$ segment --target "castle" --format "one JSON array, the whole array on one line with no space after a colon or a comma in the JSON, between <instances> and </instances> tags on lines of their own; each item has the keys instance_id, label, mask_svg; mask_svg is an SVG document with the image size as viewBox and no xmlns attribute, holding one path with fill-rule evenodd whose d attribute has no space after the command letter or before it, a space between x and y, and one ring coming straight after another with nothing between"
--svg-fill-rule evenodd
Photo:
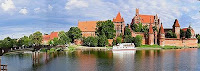
<instances>
[{"instance_id":1,"label":"castle","mask_svg":"<svg viewBox=\"0 0 200 71\"><path fill-rule=\"evenodd\" d=\"M189 28L185 28L181 29L185 32L189 29L191 30L191 38L180 37L180 29L181 31L180 25L177 19L175 19L175 21L171 29L168 28L164 29L162 23L160 23L160 19L159 19L157 14L155 15L143 15L139 13L139 9L136 9L136 13L132 20L131 24L136 24L140 23L144 26L147 25L149 30L147 34L146 34L143 32L134 32L131 28L129 24L129 28L131 29L132 37L134 37L138 35L141 35L143 37L142 42L143 45L152 45L157 44L161 46L171 46L188 47L197 47L198 45L198 41L195 37L195 32L191 26L187 27ZM78 27L82 32L82 36L84 37L93 36L97 36L95 35L96 23L99 21L79 21L78 23ZM115 26L116 33L116 37L120 35L121 33L122 35L124 34L125 22L123 18L119 12L115 18L113 18L113 22ZM176 34L177 38L169 38L165 37L165 36L169 30ZM154 27L156 27L157 28L155 29L159 31L154 31L153 28Z\"/></svg>"}]
</instances>

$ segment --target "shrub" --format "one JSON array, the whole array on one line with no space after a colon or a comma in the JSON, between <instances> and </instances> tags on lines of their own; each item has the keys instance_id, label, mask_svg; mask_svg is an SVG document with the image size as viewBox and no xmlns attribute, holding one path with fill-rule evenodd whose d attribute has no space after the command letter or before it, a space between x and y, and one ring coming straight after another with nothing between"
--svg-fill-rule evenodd
<instances>
[{"instance_id":1,"label":"shrub","mask_svg":"<svg viewBox=\"0 0 200 71\"><path fill-rule=\"evenodd\" d=\"M98 44L98 38L96 37L87 37L86 39L85 37L83 42L85 43L82 43L86 46L92 47L96 47Z\"/></svg>"},{"instance_id":2,"label":"shrub","mask_svg":"<svg viewBox=\"0 0 200 71\"><path fill-rule=\"evenodd\" d=\"M134 38L134 43L136 47L140 47L142 44L142 36L138 35Z\"/></svg>"}]
</instances>

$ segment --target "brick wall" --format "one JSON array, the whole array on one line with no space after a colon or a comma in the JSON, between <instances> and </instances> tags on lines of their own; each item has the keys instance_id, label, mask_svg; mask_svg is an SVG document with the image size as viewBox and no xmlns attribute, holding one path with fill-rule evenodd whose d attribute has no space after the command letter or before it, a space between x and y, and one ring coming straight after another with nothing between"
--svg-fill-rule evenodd
<instances>
[{"instance_id":1,"label":"brick wall","mask_svg":"<svg viewBox=\"0 0 200 71\"><path fill-rule=\"evenodd\" d=\"M108 39L108 46L112 46L113 39Z\"/></svg>"},{"instance_id":2,"label":"brick wall","mask_svg":"<svg viewBox=\"0 0 200 71\"><path fill-rule=\"evenodd\" d=\"M165 41L165 45L169 46L173 46L186 47L197 47L198 46L198 42L197 44L198 40L194 38L187 39L183 39L171 38L166 38Z\"/></svg>"},{"instance_id":3,"label":"brick wall","mask_svg":"<svg viewBox=\"0 0 200 71\"><path fill-rule=\"evenodd\" d=\"M95 36L95 31L93 32L82 32L82 37L84 37Z\"/></svg>"},{"instance_id":4,"label":"brick wall","mask_svg":"<svg viewBox=\"0 0 200 71\"><path fill-rule=\"evenodd\" d=\"M144 37L144 33L142 32L135 32L131 31L132 35L132 37L136 37L138 35L142 35L140 36Z\"/></svg>"}]
</instances>

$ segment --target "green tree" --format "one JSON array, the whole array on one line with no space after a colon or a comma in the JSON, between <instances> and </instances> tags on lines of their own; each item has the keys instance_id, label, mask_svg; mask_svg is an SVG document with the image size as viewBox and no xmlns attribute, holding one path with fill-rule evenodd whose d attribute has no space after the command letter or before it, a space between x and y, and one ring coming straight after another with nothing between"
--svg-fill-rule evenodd
<instances>
[{"instance_id":1,"label":"green tree","mask_svg":"<svg viewBox=\"0 0 200 71\"><path fill-rule=\"evenodd\" d=\"M167 38L177 38L177 37L175 33L174 34L171 30L167 32L166 37Z\"/></svg>"},{"instance_id":2,"label":"green tree","mask_svg":"<svg viewBox=\"0 0 200 71\"><path fill-rule=\"evenodd\" d=\"M140 47L142 44L142 36L138 35L134 38L134 43L136 47Z\"/></svg>"},{"instance_id":3,"label":"green tree","mask_svg":"<svg viewBox=\"0 0 200 71\"><path fill-rule=\"evenodd\" d=\"M131 24L131 29L136 32L143 32L148 33L148 26L147 25L143 26L142 23L137 23L139 24Z\"/></svg>"},{"instance_id":4,"label":"green tree","mask_svg":"<svg viewBox=\"0 0 200 71\"><path fill-rule=\"evenodd\" d=\"M98 46L102 47L107 45L108 44L108 40L105 35L100 35L98 41Z\"/></svg>"},{"instance_id":5,"label":"green tree","mask_svg":"<svg viewBox=\"0 0 200 71\"><path fill-rule=\"evenodd\" d=\"M83 44L86 46L92 47L96 47L98 44L98 39L99 38L95 37L89 36L91 37L84 38Z\"/></svg>"},{"instance_id":6,"label":"green tree","mask_svg":"<svg viewBox=\"0 0 200 71\"><path fill-rule=\"evenodd\" d=\"M3 38L5 39L1 41L1 44L2 48L9 48L13 47L13 43L14 45L13 41L14 40L9 37L5 38Z\"/></svg>"},{"instance_id":7,"label":"green tree","mask_svg":"<svg viewBox=\"0 0 200 71\"><path fill-rule=\"evenodd\" d=\"M185 36L185 32L181 29L180 30L180 38L183 38Z\"/></svg>"},{"instance_id":8,"label":"green tree","mask_svg":"<svg viewBox=\"0 0 200 71\"><path fill-rule=\"evenodd\" d=\"M125 26L124 36L125 35L131 35L131 31L128 26L129 25Z\"/></svg>"},{"instance_id":9,"label":"green tree","mask_svg":"<svg viewBox=\"0 0 200 71\"><path fill-rule=\"evenodd\" d=\"M71 42L71 40L64 31L60 31L62 32L59 32L59 39L60 43L59 44L63 45L67 43Z\"/></svg>"},{"instance_id":10,"label":"green tree","mask_svg":"<svg viewBox=\"0 0 200 71\"><path fill-rule=\"evenodd\" d=\"M101 21L97 22L96 28L97 27L96 31L96 35L99 35L97 36L101 35L106 34L104 35L108 38L106 39L113 39L115 36L115 32L117 31L115 31L113 22L110 20L106 20L108 21Z\"/></svg>"},{"instance_id":11,"label":"green tree","mask_svg":"<svg viewBox=\"0 0 200 71\"><path fill-rule=\"evenodd\" d=\"M34 33L29 36L33 44L38 45L40 45L42 42L42 33L38 31Z\"/></svg>"},{"instance_id":12,"label":"green tree","mask_svg":"<svg viewBox=\"0 0 200 71\"><path fill-rule=\"evenodd\" d=\"M129 35L125 35L124 38L124 42L127 43L132 43L133 41L133 40L132 36Z\"/></svg>"},{"instance_id":13,"label":"green tree","mask_svg":"<svg viewBox=\"0 0 200 71\"><path fill-rule=\"evenodd\" d=\"M149 27L148 29L148 25L145 25L144 27L143 25L142 32L148 33Z\"/></svg>"},{"instance_id":14,"label":"green tree","mask_svg":"<svg viewBox=\"0 0 200 71\"><path fill-rule=\"evenodd\" d=\"M31 44L31 39L29 37L25 36L21 38L18 40L18 45L19 47L23 45L26 47L30 46Z\"/></svg>"},{"instance_id":15,"label":"green tree","mask_svg":"<svg viewBox=\"0 0 200 71\"><path fill-rule=\"evenodd\" d=\"M58 43L60 43L58 38L54 38L53 41L53 45L55 46L60 44Z\"/></svg>"},{"instance_id":16,"label":"green tree","mask_svg":"<svg viewBox=\"0 0 200 71\"><path fill-rule=\"evenodd\" d=\"M117 37L116 40L116 44L121 43L122 43L122 38L121 37Z\"/></svg>"},{"instance_id":17,"label":"green tree","mask_svg":"<svg viewBox=\"0 0 200 71\"><path fill-rule=\"evenodd\" d=\"M51 41L48 41L48 43L50 46L54 45L54 44L53 40L49 40Z\"/></svg>"},{"instance_id":18,"label":"green tree","mask_svg":"<svg viewBox=\"0 0 200 71\"><path fill-rule=\"evenodd\" d=\"M191 38L192 34L191 36L191 30L189 29L188 28L185 34L186 39L187 38Z\"/></svg>"},{"instance_id":19,"label":"green tree","mask_svg":"<svg viewBox=\"0 0 200 71\"><path fill-rule=\"evenodd\" d=\"M81 30L77 27L71 27L69 31L68 30L68 35L71 40L71 42L74 42L75 39L77 39L81 38Z\"/></svg>"},{"instance_id":20,"label":"green tree","mask_svg":"<svg viewBox=\"0 0 200 71\"><path fill-rule=\"evenodd\" d=\"M133 41L131 32L128 26L128 24L125 28L124 34L124 38L123 42L128 43L132 43L132 41Z\"/></svg>"}]
</instances>

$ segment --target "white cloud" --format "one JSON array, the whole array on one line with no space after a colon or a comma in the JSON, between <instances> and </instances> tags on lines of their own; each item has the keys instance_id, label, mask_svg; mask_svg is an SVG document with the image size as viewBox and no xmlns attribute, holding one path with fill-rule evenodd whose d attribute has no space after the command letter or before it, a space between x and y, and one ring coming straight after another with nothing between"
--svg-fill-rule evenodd
<instances>
[{"instance_id":1,"label":"white cloud","mask_svg":"<svg viewBox=\"0 0 200 71\"><path fill-rule=\"evenodd\" d=\"M35 8L34 11L36 13L40 12L40 8Z\"/></svg>"},{"instance_id":2,"label":"white cloud","mask_svg":"<svg viewBox=\"0 0 200 71\"><path fill-rule=\"evenodd\" d=\"M88 7L88 3L86 1L80 0L69 0L66 4L65 9L70 10L68 9L79 8L83 8Z\"/></svg>"},{"instance_id":3,"label":"white cloud","mask_svg":"<svg viewBox=\"0 0 200 71\"><path fill-rule=\"evenodd\" d=\"M54 8L50 5L48 5L48 9L51 10Z\"/></svg>"},{"instance_id":4,"label":"white cloud","mask_svg":"<svg viewBox=\"0 0 200 71\"><path fill-rule=\"evenodd\" d=\"M12 0L5 0L5 2L3 3L1 3L1 8L5 11L7 11L11 9L15 9L15 6Z\"/></svg>"},{"instance_id":5,"label":"white cloud","mask_svg":"<svg viewBox=\"0 0 200 71\"><path fill-rule=\"evenodd\" d=\"M24 8L20 10L19 13L25 15L29 12L26 10L28 9Z\"/></svg>"}]
</instances>

